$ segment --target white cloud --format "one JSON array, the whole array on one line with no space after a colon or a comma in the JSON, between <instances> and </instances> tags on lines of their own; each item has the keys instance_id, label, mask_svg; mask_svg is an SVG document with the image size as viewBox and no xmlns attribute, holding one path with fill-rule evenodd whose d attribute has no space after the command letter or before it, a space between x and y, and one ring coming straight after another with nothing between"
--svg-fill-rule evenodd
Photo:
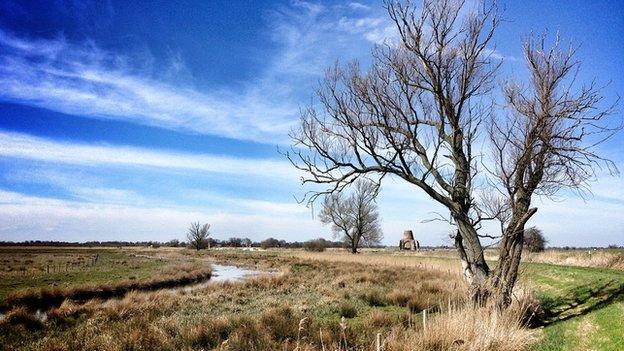
<instances>
[{"instance_id":1,"label":"white cloud","mask_svg":"<svg viewBox=\"0 0 624 351\"><path fill-rule=\"evenodd\" d=\"M238 139L274 143L288 143L287 133L297 120L300 105L308 102L319 75L338 58L349 59L368 56L370 44L367 40L377 42L385 35L385 25L372 18L360 18L343 10L339 13L316 3L295 0L292 5L273 12L269 21L272 39L281 47L277 54L266 59L266 70L255 79L238 86L236 92L228 89L201 91L188 84L180 84L168 78L171 70L178 71L184 66L182 57L175 57L171 67L155 74L151 55L145 52L120 54L102 50L93 42L72 43L61 37L54 39L27 39L18 37L0 29L0 99L38 106L66 113L97 118L116 119L177 130L211 134ZM338 23L343 17L363 26L356 31L341 27Z\"/></svg>"},{"instance_id":2,"label":"white cloud","mask_svg":"<svg viewBox=\"0 0 624 351\"><path fill-rule=\"evenodd\" d=\"M176 86L154 79L131 67L132 58L115 55L102 51L95 46L86 44L78 45L67 43L64 39L29 41L12 36L0 29L0 47L4 53L0 55L0 98L7 100L14 100L67 113L94 117L126 120L173 129L191 131L247 140L281 142L285 140L285 135L298 111L293 101L284 101L280 104L273 104L264 97L256 94L249 89L236 93L225 91L200 92L189 87Z\"/></svg>"},{"instance_id":3,"label":"white cloud","mask_svg":"<svg viewBox=\"0 0 624 351\"><path fill-rule=\"evenodd\" d=\"M293 240L306 240L328 232L316 221L312 220L309 216L289 214L263 206L264 211L253 214L241 214L224 212L218 209L202 208L148 207L79 202L23 195L18 193L0 190L0 240L56 240L77 241L100 240L154 240L165 241L173 238L184 239L184 232L192 221L210 222L215 237L222 239L232 236L247 236L255 240L261 240L269 236ZM293 228L297 228L296 236L292 236Z\"/></svg>"},{"instance_id":4,"label":"white cloud","mask_svg":"<svg viewBox=\"0 0 624 351\"><path fill-rule=\"evenodd\" d=\"M159 151L130 147L107 145L83 144L60 142L18 133L0 132L0 156L60 163L93 166L117 166L150 167L166 169L173 169L192 170L246 176L277 177L283 179L297 180L297 173L287 161L267 159L237 158L204 154L188 154Z\"/></svg>"},{"instance_id":5,"label":"white cloud","mask_svg":"<svg viewBox=\"0 0 624 351\"><path fill-rule=\"evenodd\" d=\"M624 245L624 205L622 201L616 203L608 201L592 200L584 201L578 198L567 198L557 202L545 200L534 201L539 210L529 224L537 226L544 231L545 235L549 241L549 245L556 246L603 246L611 244Z\"/></svg>"},{"instance_id":6,"label":"white cloud","mask_svg":"<svg viewBox=\"0 0 624 351\"><path fill-rule=\"evenodd\" d=\"M357 2L352 2L348 3L348 5L351 9L356 10L367 11L371 9L371 7L367 5Z\"/></svg>"},{"instance_id":7,"label":"white cloud","mask_svg":"<svg viewBox=\"0 0 624 351\"><path fill-rule=\"evenodd\" d=\"M339 25L342 29L351 33L361 35L373 44L389 44L398 40L398 33L393 23L389 21L386 15L383 14L377 17L360 17L362 18L344 17L340 18Z\"/></svg>"}]
</instances>

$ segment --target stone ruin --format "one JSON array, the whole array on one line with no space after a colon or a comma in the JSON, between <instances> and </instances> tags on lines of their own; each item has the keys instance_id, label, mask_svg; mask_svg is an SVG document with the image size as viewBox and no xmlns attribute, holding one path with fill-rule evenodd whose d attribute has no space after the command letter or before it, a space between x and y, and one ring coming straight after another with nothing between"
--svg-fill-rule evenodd
<instances>
[{"instance_id":1,"label":"stone ruin","mask_svg":"<svg viewBox=\"0 0 624 351\"><path fill-rule=\"evenodd\" d=\"M403 234L403 238L400 240L399 245L399 249L401 250L405 250L416 251L420 249L420 246L418 241L414 239L414 236L412 230L406 230Z\"/></svg>"}]
</instances>

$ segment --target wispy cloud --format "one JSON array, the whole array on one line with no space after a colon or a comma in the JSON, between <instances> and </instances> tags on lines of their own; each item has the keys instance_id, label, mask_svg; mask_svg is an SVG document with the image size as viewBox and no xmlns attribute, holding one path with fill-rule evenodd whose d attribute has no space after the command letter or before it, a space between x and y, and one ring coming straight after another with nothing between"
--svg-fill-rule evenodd
<instances>
[{"instance_id":1,"label":"wispy cloud","mask_svg":"<svg viewBox=\"0 0 624 351\"><path fill-rule=\"evenodd\" d=\"M297 180L297 173L287 161L268 159L237 158L204 154L193 154L151 150L133 147L106 145L83 144L60 142L19 133L0 132L0 156L76 165L150 167L165 169L195 170L205 172L228 174L243 175Z\"/></svg>"},{"instance_id":2,"label":"wispy cloud","mask_svg":"<svg viewBox=\"0 0 624 351\"><path fill-rule=\"evenodd\" d=\"M174 83L166 78L170 69L177 70L183 65L183 58L177 56L173 66L156 73L148 53L117 53L101 50L94 41L70 42L61 36L54 39L30 39L17 36L0 28L0 99L34 105L67 113L97 118L117 119L178 130L217 135L231 138L273 143L286 142L288 131L297 119L300 105L308 102L315 83L326 67L338 58L356 58L368 52L371 43L366 40L377 41L384 35L384 25L347 9L338 12L319 4L295 0L290 6L271 12L270 17L271 28L268 34L281 49L266 60L265 70L258 78L238 86L236 91L225 88L209 91L198 90L191 84ZM339 21L363 24L356 30L339 25Z\"/></svg>"},{"instance_id":3,"label":"wispy cloud","mask_svg":"<svg viewBox=\"0 0 624 351\"><path fill-rule=\"evenodd\" d=\"M130 62L132 58L104 52L92 44L71 44L62 39L28 41L0 31L0 89L0 98L44 107L67 113L93 117L119 119L179 130L185 130L234 138L261 141L275 140L278 135L281 139L297 112L296 105L287 101L280 105L267 103L262 97L248 91L236 93L225 91L200 92L189 87L176 86L148 77L145 73L134 70Z\"/></svg>"},{"instance_id":4,"label":"wispy cloud","mask_svg":"<svg viewBox=\"0 0 624 351\"><path fill-rule=\"evenodd\" d=\"M357 2L352 2L348 3L348 5L351 9L355 10L359 10L366 11L371 9L370 6Z\"/></svg>"}]
</instances>

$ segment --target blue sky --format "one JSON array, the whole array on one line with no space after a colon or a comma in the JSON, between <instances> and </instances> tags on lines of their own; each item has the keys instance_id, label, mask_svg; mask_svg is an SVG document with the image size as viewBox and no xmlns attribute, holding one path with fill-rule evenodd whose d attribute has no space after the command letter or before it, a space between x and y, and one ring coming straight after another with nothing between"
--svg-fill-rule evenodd
<instances>
[{"instance_id":1,"label":"blue sky","mask_svg":"<svg viewBox=\"0 0 624 351\"><path fill-rule=\"evenodd\" d=\"M395 32L379 2L325 1L185 1L171 2L107 1L60 1L34 2L6 0L0 3L0 240L157 240L182 239L190 221L211 222L214 237L246 236L258 241L269 236L290 240L305 240L319 236L330 237L329 229L320 225L310 210L294 201L306 191L299 185L298 174L276 150L289 145L288 132L297 122L299 109L309 103L325 68L337 61L359 59L365 64L372 46L393 39ZM581 46L577 57L583 62L580 80L604 83L605 106L624 92L624 4L620 1L501 1L505 18L495 38L495 55L504 62L500 78L524 75L520 43L530 32L558 32ZM592 185L593 195L585 199L563 193L557 200L535 199L539 209L531 224L541 227L554 245L591 245L624 244L624 180L606 175ZM440 223L421 223L435 211L443 211L423 194L392 179L383 188L379 201L386 244L396 243L403 229L412 228L425 245L443 244L450 227ZM624 136L621 132L600 150L624 169Z\"/></svg>"}]
</instances>

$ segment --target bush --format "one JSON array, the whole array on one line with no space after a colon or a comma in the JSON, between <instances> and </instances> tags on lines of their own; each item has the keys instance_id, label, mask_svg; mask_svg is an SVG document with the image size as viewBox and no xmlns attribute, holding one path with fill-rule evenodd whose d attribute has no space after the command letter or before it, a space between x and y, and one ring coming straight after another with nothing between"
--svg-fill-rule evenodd
<instances>
[{"instance_id":1,"label":"bush","mask_svg":"<svg viewBox=\"0 0 624 351\"><path fill-rule=\"evenodd\" d=\"M373 310L369 315L367 320L367 324L371 326L376 328L380 328L391 327L395 322L391 314L383 311L377 310Z\"/></svg>"},{"instance_id":2,"label":"bush","mask_svg":"<svg viewBox=\"0 0 624 351\"><path fill-rule=\"evenodd\" d=\"M527 251L532 252L540 252L544 251L547 242L541 230L535 227L532 227L524 231L524 247Z\"/></svg>"},{"instance_id":3,"label":"bush","mask_svg":"<svg viewBox=\"0 0 624 351\"><path fill-rule=\"evenodd\" d=\"M308 251L321 252L325 251L328 245L327 244L326 240L325 240L321 238L320 239L310 240L311 241L306 241L303 245L304 250Z\"/></svg>"},{"instance_id":4,"label":"bush","mask_svg":"<svg viewBox=\"0 0 624 351\"><path fill-rule=\"evenodd\" d=\"M274 238L270 238L263 240L260 244L260 246L264 249L279 247L280 245L280 241Z\"/></svg>"}]
</instances>

